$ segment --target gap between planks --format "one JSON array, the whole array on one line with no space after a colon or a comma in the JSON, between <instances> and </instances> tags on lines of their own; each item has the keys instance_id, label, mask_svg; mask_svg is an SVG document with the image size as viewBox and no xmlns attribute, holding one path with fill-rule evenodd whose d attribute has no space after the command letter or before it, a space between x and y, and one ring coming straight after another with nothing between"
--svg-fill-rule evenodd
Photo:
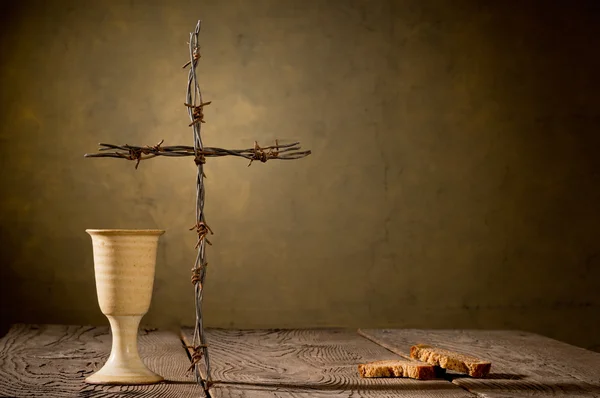
<instances>
[{"instance_id":1,"label":"gap between planks","mask_svg":"<svg viewBox=\"0 0 600 398\"><path fill-rule=\"evenodd\" d=\"M185 352L190 362L190 366L193 362L192 357L193 353L193 349L192 349L193 343L191 339L190 340L183 331L183 329L180 329L179 336L183 346ZM204 380L208 379L204 368L200 366L200 372L201 376ZM206 396L206 398L212 398L210 391L211 387L209 386L208 390L203 389Z\"/></svg>"}]
</instances>

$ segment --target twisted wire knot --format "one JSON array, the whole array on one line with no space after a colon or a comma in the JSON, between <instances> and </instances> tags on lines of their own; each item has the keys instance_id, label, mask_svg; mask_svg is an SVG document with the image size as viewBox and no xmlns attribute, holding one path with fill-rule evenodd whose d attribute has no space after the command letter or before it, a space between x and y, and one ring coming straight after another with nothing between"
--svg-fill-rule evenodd
<instances>
[{"instance_id":1,"label":"twisted wire knot","mask_svg":"<svg viewBox=\"0 0 600 398\"><path fill-rule=\"evenodd\" d=\"M192 57L195 66L195 64L201 56L200 51L200 46L195 46L192 52ZM184 68L184 69L192 63L192 61L188 61L181 67Z\"/></svg>"},{"instance_id":2,"label":"twisted wire knot","mask_svg":"<svg viewBox=\"0 0 600 398\"><path fill-rule=\"evenodd\" d=\"M278 140L275 140L275 146L269 149L268 154L270 159L271 158L277 158L279 155L279 149Z\"/></svg>"},{"instance_id":3,"label":"twisted wire knot","mask_svg":"<svg viewBox=\"0 0 600 398\"><path fill-rule=\"evenodd\" d=\"M164 139L162 139L159 143L153 146L146 146L147 149L144 150L143 148L142 152L145 154L149 154L153 152L151 151L158 152L162 151L161 145L164 143Z\"/></svg>"},{"instance_id":4,"label":"twisted wire knot","mask_svg":"<svg viewBox=\"0 0 600 398\"><path fill-rule=\"evenodd\" d=\"M274 147L270 147L269 149L265 151L265 148L261 148L256 141L254 143L253 154L251 159L248 165L248 168L255 159L264 163L270 159L277 158L279 155L279 147L277 139Z\"/></svg>"},{"instance_id":5,"label":"twisted wire knot","mask_svg":"<svg viewBox=\"0 0 600 398\"><path fill-rule=\"evenodd\" d=\"M196 151L194 157L194 161L196 165L204 164L206 163L206 159L202 151Z\"/></svg>"},{"instance_id":6,"label":"twisted wire knot","mask_svg":"<svg viewBox=\"0 0 600 398\"><path fill-rule=\"evenodd\" d=\"M188 230L193 230L195 229L198 235L198 240L196 245L195 248L198 248L203 240L207 240L206 241L209 245L213 245L212 244L206 237L207 233L213 234L213 232L211 228L203 221L199 221Z\"/></svg>"},{"instance_id":7,"label":"twisted wire knot","mask_svg":"<svg viewBox=\"0 0 600 398\"><path fill-rule=\"evenodd\" d=\"M136 169L138 169L139 164L142 158L142 149L138 148L134 148L127 146L129 153L126 157L129 160L136 160L135 170Z\"/></svg>"},{"instance_id":8,"label":"twisted wire knot","mask_svg":"<svg viewBox=\"0 0 600 398\"><path fill-rule=\"evenodd\" d=\"M164 139L157 144L153 146L147 146L144 148L137 147L133 147L125 144L125 147L128 151L128 155L125 156L126 159L131 160L136 160L135 169L138 169L139 164L141 160L145 159L142 155L154 155L152 157L157 156L153 153L162 151L161 145L164 143Z\"/></svg>"},{"instance_id":9,"label":"twisted wire knot","mask_svg":"<svg viewBox=\"0 0 600 398\"><path fill-rule=\"evenodd\" d=\"M188 108L192 108L192 121L189 125L190 127L198 123L205 123L204 119L203 108L205 106L210 105L212 101L207 101L209 102L202 103L198 105L194 105L186 103L183 104Z\"/></svg>"},{"instance_id":10,"label":"twisted wire knot","mask_svg":"<svg viewBox=\"0 0 600 398\"><path fill-rule=\"evenodd\" d=\"M205 263L202 267L200 267L192 269L192 273L191 282L194 285L199 284L199 287L202 288L201 278L201 274L202 268L206 267L209 263Z\"/></svg>"},{"instance_id":11,"label":"twisted wire knot","mask_svg":"<svg viewBox=\"0 0 600 398\"><path fill-rule=\"evenodd\" d=\"M191 364L189 368L188 367L188 372L193 370L196 365L201 361L204 355L203 350L204 349L208 347L205 345L198 345L196 346L186 346L186 348L190 349L193 351L191 355Z\"/></svg>"}]
</instances>

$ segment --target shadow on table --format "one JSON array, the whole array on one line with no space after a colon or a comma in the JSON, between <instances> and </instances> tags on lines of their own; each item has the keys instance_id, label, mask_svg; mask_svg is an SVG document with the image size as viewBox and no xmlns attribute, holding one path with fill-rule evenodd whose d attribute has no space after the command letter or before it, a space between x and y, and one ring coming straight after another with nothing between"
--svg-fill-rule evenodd
<instances>
[{"instance_id":1,"label":"shadow on table","mask_svg":"<svg viewBox=\"0 0 600 398\"><path fill-rule=\"evenodd\" d=\"M450 390L455 389L459 386L467 390L482 392L487 391L506 391L541 392L545 391L549 393L573 394L600 393L600 385L581 382L559 382L551 383L534 380L525 380L529 377L525 375L495 373L481 379L477 379L462 375L453 375L447 379L450 383L441 383L437 380L427 381L415 381L415 383L391 384L371 384L344 382L333 384L270 382L214 381L213 388L224 387L242 387L246 389L263 389L329 391L342 390L365 391L394 391L403 390L407 391L440 390ZM166 381L167 384L195 384L195 381Z\"/></svg>"},{"instance_id":2,"label":"shadow on table","mask_svg":"<svg viewBox=\"0 0 600 398\"><path fill-rule=\"evenodd\" d=\"M475 380L523 380L529 377L529 376L521 374L499 373L492 373L484 378L478 379ZM457 374L448 372L445 377L447 380L451 381L459 379L473 379L472 377L462 374Z\"/></svg>"},{"instance_id":3,"label":"shadow on table","mask_svg":"<svg viewBox=\"0 0 600 398\"><path fill-rule=\"evenodd\" d=\"M296 390L298 389L319 391L334 390L379 391L416 390L449 390L456 389L457 386L447 383L441 383L439 379L438 381L419 381L414 383L392 384L370 384L346 382L342 382L334 384L300 383L278 382L244 382L214 381L213 387L225 386L230 387L242 386L246 387L269 388Z\"/></svg>"},{"instance_id":4,"label":"shadow on table","mask_svg":"<svg viewBox=\"0 0 600 398\"><path fill-rule=\"evenodd\" d=\"M560 395L569 394L583 395L585 396L590 393L596 394L600 393L600 385L574 380L559 380L537 379L530 376L517 374L507 374L498 373L491 374L484 378L473 378L463 375L447 375L446 379L457 385L470 391L474 391L479 393L486 392L516 392L532 394L546 393L552 395L558 394Z\"/></svg>"}]
</instances>

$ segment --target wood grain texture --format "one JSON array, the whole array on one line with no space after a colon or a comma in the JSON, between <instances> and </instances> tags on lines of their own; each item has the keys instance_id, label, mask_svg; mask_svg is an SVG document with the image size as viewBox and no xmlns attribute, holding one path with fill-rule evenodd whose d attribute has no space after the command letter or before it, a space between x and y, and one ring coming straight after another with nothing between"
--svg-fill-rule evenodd
<instances>
[{"instance_id":1,"label":"wood grain texture","mask_svg":"<svg viewBox=\"0 0 600 398\"><path fill-rule=\"evenodd\" d=\"M186 372L189 365L189 360L177 333L162 331L141 331L139 338L139 350L142 358L149 368L165 377L166 382L154 385L136 386L109 386L89 385L84 383L84 378L101 367L106 360L110 351L111 339L108 327L92 327L53 325L14 325L0 341L0 397L106 397L121 396L152 397L175 397L202 396L202 390L194 383L191 373Z\"/></svg>"},{"instance_id":2,"label":"wood grain texture","mask_svg":"<svg viewBox=\"0 0 600 398\"><path fill-rule=\"evenodd\" d=\"M485 379L475 379L460 375L448 373L447 377L454 383L482 397L496 398L530 396L600 397L600 354L576 347L548 338L530 333L514 331L437 330L391 329L362 329L359 333L393 352L407 356L412 345L420 343L430 344L455 351L470 354L492 362L491 374Z\"/></svg>"},{"instance_id":3,"label":"wood grain texture","mask_svg":"<svg viewBox=\"0 0 600 398\"><path fill-rule=\"evenodd\" d=\"M333 396L372 397L409 397L432 398L440 397L469 398L473 395L445 380L434 380L420 381L408 379L362 379L358 373L357 364L379 360L398 359L397 355L358 335L355 331L341 330L208 330L207 335L211 358L212 373L214 384L210 391L212 398L238 397L329 397ZM190 339L192 331L187 329L182 332Z\"/></svg>"}]
</instances>

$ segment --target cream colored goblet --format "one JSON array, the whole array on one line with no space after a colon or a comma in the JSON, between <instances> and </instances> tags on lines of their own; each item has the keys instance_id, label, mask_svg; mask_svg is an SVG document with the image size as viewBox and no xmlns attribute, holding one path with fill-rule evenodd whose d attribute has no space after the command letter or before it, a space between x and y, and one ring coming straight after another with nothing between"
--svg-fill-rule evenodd
<instances>
[{"instance_id":1,"label":"cream colored goblet","mask_svg":"<svg viewBox=\"0 0 600 398\"><path fill-rule=\"evenodd\" d=\"M157 251L159 237L163 234L164 230L89 229L85 231L92 237L95 275L98 300L102 313L109 319L112 335L112 348L108 360L100 370L85 379L88 384L149 384L160 382L163 378L148 369L140 358L137 345L137 337L140 320L148 311L152 295Z\"/></svg>"}]
</instances>

